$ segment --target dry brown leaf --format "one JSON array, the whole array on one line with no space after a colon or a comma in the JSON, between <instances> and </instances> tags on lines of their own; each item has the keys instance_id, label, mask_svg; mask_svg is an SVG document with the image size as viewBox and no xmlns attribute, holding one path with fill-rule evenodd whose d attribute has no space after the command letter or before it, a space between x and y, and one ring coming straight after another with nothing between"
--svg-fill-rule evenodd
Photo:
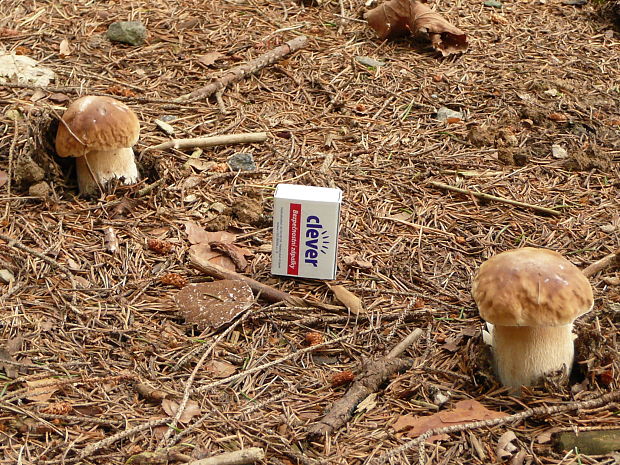
<instances>
[{"instance_id":1,"label":"dry brown leaf","mask_svg":"<svg viewBox=\"0 0 620 465\"><path fill-rule=\"evenodd\" d=\"M7 183L8 179L8 175L7 172L0 170L0 187Z\"/></svg>"},{"instance_id":2,"label":"dry brown leaf","mask_svg":"<svg viewBox=\"0 0 620 465\"><path fill-rule=\"evenodd\" d=\"M210 242L211 251L220 252L224 254L232 260L235 265L237 270L242 272L246 270L248 264L245 256L249 251L246 249L241 248L233 244L222 242Z\"/></svg>"},{"instance_id":3,"label":"dry brown leaf","mask_svg":"<svg viewBox=\"0 0 620 465\"><path fill-rule=\"evenodd\" d=\"M39 380L26 381L27 387L27 391L26 398L33 401L40 402L44 402L48 401L59 388L55 383L58 381L53 378L44 378Z\"/></svg>"},{"instance_id":4,"label":"dry brown leaf","mask_svg":"<svg viewBox=\"0 0 620 465\"><path fill-rule=\"evenodd\" d=\"M227 256L220 252L213 251L208 243L200 243L190 246L190 253L194 256L199 257L227 270L232 271L236 271L236 266L234 262Z\"/></svg>"},{"instance_id":5,"label":"dry brown leaf","mask_svg":"<svg viewBox=\"0 0 620 465\"><path fill-rule=\"evenodd\" d=\"M224 57L223 53L217 52L210 52L206 54L199 57L198 60L201 63L206 66L210 66L212 65L218 60Z\"/></svg>"},{"instance_id":6,"label":"dry brown leaf","mask_svg":"<svg viewBox=\"0 0 620 465\"><path fill-rule=\"evenodd\" d=\"M194 222L189 221L185 223L187 237L190 243L194 244L203 243L218 242L233 243L236 239L236 235L225 231L209 232L202 228Z\"/></svg>"},{"instance_id":7,"label":"dry brown leaf","mask_svg":"<svg viewBox=\"0 0 620 465\"><path fill-rule=\"evenodd\" d=\"M333 285L335 286L330 286L330 288L337 300L346 306L353 314L357 315L361 313L365 313L365 309L361 300L354 294L341 285Z\"/></svg>"},{"instance_id":8,"label":"dry brown leaf","mask_svg":"<svg viewBox=\"0 0 620 465\"><path fill-rule=\"evenodd\" d=\"M196 324L202 329L209 327L217 328L231 321L238 315L248 309L254 301L254 297L251 287L242 281L236 280L220 280L212 282L196 284L190 284L176 294L175 301L183 317L190 323Z\"/></svg>"},{"instance_id":9,"label":"dry brown leaf","mask_svg":"<svg viewBox=\"0 0 620 465\"><path fill-rule=\"evenodd\" d=\"M472 399L467 399L457 402L455 409L439 412L429 416L416 417L412 415L408 415L400 416L392 427L398 432L405 432L408 437L414 438L432 429L471 422L503 417L508 414L489 410L480 403ZM435 440L440 438L435 436Z\"/></svg>"},{"instance_id":10,"label":"dry brown leaf","mask_svg":"<svg viewBox=\"0 0 620 465\"><path fill-rule=\"evenodd\" d=\"M188 400L187 404L180 417L178 422L185 423L189 423L194 416L197 416L201 414L200 408L196 401ZM168 398L164 398L161 404L163 409L166 413L172 417L176 415L177 412L180 405L178 401Z\"/></svg>"},{"instance_id":11,"label":"dry brown leaf","mask_svg":"<svg viewBox=\"0 0 620 465\"><path fill-rule=\"evenodd\" d=\"M50 100L56 103L62 103L67 102L71 99L70 98L69 96L63 93L53 93L48 96L49 100Z\"/></svg>"},{"instance_id":12,"label":"dry brown leaf","mask_svg":"<svg viewBox=\"0 0 620 465\"><path fill-rule=\"evenodd\" d=\"M215 360L211 360L204 365L206 371L214 378L225 378L234 374L237 368L236 366L227 362Z\"/></svg>"},{"instance_id":13,"label":"dry brown leaf","mask_svg":"<svg viewBox=\"0 0 620 465\"><path fill-rule=\"evenodd\" d=\"M461 30L450 23L437 13L431 10L429 6L417 0L390 0L367 12L365 16L370 27L376 31L380 38L389 38L409 33L417 34L422 33L427 33L433 47L445 56L450 54L464 52L468 47L466 34Z\"/></svg>"}]
</instances>

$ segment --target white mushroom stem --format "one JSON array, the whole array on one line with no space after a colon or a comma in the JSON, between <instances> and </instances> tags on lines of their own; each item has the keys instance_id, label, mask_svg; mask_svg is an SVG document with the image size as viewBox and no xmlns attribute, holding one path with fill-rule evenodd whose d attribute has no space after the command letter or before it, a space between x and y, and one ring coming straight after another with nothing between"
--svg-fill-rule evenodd
<instances>
[{"instance_id":1,"label":"white mushroom stem","mask_svg":"<svg viewBox=\"0 0 620 465\"><path fill-rule=\"evenodd\" d=\"M492 326L492 345L497 373L503 385L512 387L515 391L523 385L527 386L535 384L547 374L563 369L566 374L570 373L574 358L574 337L572 331L573 324L553 327L501 326Z\"/></svg>"},{"instance_id":2,"label":"white mushroom stem","mask_svg":"<svg viewBox=\"0 0 620 465\"><path fill-rule=\"evenodd\" d=\"M86 155L76 159L76 167L78 184L81 193L86 194L96 194L98 190L97 183L102 186L109 181L116 178L122 178L124 184L131 184L137 182L139 178L139 174L135 161L134 153L132 148L120 148L120 149L101 151L91 151ZM92 175L96 178L95 182Z\"/></svg>"}]
</instances>

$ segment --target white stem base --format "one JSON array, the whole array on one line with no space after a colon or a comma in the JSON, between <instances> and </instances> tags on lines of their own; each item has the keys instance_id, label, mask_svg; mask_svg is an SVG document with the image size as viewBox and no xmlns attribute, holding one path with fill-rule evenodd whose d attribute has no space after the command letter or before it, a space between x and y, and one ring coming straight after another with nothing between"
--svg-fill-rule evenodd
<instances>
[{"instance_id":1,"label":"white stem base","mask_svg":"<svg viewBox=\"0 0 620 465\"><path fill-rule=\"evenodd\" d=\"M512 387L516 392L522 385L526 386L536 384L544 375L563 369L566 374L570 374L574 358L574 339L572 331L573 324L563 326L553 327L524 327L494 326L492 334L492 344L497 374L503 385Z\"/></svg>"},{"instance_id":2,"label":"white stem base","mask_svg":"<svg viewBox=\"0 0 620 465\"><path fill-rule=\"evenodd\" d=\"M77 178L80 192L84 194L98 194L97 181L102 186L109 181L116 178L123 178L123 184L131 184L137 182L139 178L139 174L135 161L134 153L132 148L123 148L109 151L96 151L90 152L83 157L76 158L76 164ZM91 174L91 170L97 180L96 182Z\"/></svg>"}]
</instances>

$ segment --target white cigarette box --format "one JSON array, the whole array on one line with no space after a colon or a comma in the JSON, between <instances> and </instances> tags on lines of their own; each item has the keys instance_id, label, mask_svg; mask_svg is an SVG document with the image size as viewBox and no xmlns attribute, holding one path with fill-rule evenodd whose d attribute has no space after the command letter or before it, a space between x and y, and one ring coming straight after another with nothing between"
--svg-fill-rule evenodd
<instances>
[{"instance_id":1,"label":"white cigarette box","mask_svg":"<svg viewBox=\"0 0 620 465\"><path fill-rule=\"evenodd\" d=\"M333 280L336 275L336 264L340 211L343 192L339 189L287 184L279 184L276 188L274 199L272 251L272 274L308 278Z\"/></svg>"}]
</instances>

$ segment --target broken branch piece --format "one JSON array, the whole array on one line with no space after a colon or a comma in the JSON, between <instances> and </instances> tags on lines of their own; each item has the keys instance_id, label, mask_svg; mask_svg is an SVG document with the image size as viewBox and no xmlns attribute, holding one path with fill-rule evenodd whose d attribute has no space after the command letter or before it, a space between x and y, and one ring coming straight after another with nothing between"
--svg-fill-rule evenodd
<instances>
[{"instance_id":1,"label":"broken branch piece","mask_svg":"<svg viewBox=\"0 0 620 465\"><path fill-rule=\"evenodd\" d=\"M170 148L181 149L185 149L202 148L223 145L246 144L264 142L269 135L265 132L255 132L253 133L244 133L238 134L220 135L202 138L178 139L171 140L167 142L145 148L142 153L154 150L165 150Z\"/></svg>"},{"instance_id":2,"label":"broken branch piece","mask_svg":"<svg viewBox=\"0 0 620 465\"><path fill-rule=\"evenodd\" d=\"M229 69L223 76L207 85L188 94L180 97L173 101L177 103L192 102L202 98L206 98L234 83L239 81L248 76L253 74L262 69L281 60L286 56L304 47L307 41L307 36L299 36L252 60L245 64Z\"/></svg>"},{"instance_id":3,"label":"broken branch piece","mask_svg":"<svg viewBox=\"0 0 620 465\"><path fill-rule=\"evenodd\" d=\"M260 294L261 297L270 302L285 302L297 306L306 306L309 304L303 299L279 290L236 272L230 271L218 266L198 255L192 250L190 250L190 262L196 267L206 274L217 279L241 280L248 284L253 291Z\"/></svg>"},{"instance_id":4,"label":"broken branch piece","mask_svg":"<svg viewBox=\"0 0 620 465\"><path fill-rule=\"evenodd\" d=\"M534 210L543 213L551 215L561 215L561 212L553 209L526 203L492 195L451 186L440 182L431 181L430 184L438 188L450 191L470 195L485 200L489 200Z\"/></svg>"},{"instance_id":5,"label":"broken branch piece","mask_svg":"<svg viewBox=\"0 0 620 465\"><path fill-rule=\"evenodd\" d=\"M356 380L343 397L334 403L325 416L307 430L310 438L316 438L334 431L346 424L352 417L356 407L367 397L378 390L381 385L392 375L411 367L412 361L407 359L399 358L406 349L421 337L423 330L415 329L385 357L368 363L361 374L357 376Z\"/></svg>"}]
</instances>

